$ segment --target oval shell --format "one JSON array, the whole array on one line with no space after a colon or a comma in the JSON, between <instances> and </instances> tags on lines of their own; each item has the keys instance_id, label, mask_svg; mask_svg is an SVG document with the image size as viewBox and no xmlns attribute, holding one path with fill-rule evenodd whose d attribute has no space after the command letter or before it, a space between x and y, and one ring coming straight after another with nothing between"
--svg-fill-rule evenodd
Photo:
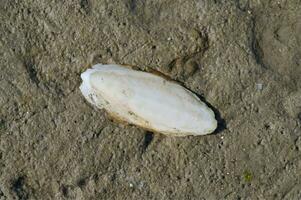
<instances>
[{"instance_id":1,"label":"oval shell","mask_svg":"<svg viewBox=\"0 0 301 200\"><path fill-rule=\"evenodd\" d=\"M213 132L217 126L217 122L213 111L193 93L175 82L167 80L161 76L150 73L135 70L121 65L113 64L104 65L98 64L81 74L82 82L80 89L87 101L99 108L103 108L112 116L120 120L137 125L146 129L172 136L204 135Z\"/></svg>"}]
</instances>

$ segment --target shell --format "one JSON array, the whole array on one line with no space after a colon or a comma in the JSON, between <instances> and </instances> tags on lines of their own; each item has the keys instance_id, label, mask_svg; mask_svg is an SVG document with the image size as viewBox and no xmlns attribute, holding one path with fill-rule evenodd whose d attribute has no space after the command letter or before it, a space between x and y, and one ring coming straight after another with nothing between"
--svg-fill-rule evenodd
<instances>
[{"instance_id":1,"label":"shell","mask_svg":"<svg viewBox=\"0 0 301 200\"><path fill-rule=\"evenodd\" d=\"M134 70L125 66L114 64L103 65L99 63L81 74L82 82L80 89L87 101L99 108L104 109L114 118L136 125L146 129L172 136L204 135L213 132L217 126L217 122L213 111L193 93L175 82L155 74Z\"/></svg>"}]
</instances>

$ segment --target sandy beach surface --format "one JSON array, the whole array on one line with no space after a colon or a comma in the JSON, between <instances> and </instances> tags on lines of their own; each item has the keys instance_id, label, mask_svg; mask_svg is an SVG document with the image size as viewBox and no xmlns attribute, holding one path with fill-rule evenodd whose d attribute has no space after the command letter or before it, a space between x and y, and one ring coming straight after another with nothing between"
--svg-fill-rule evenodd
<instances>
[{"instance_id":1,"label":"sandy beach surface","mask_svg":"<svg viewBox=\"0 0 301 200\"><path fill-rule=\"evenodd\" d=\"M226 1L214 0L115 0L0 0L0 196L0 200L96 199L113 200L170 200L258 199L278 199L301 200L301 0L232 0ZM79 90L81 73L95 63L114 63L131 65L142 70L153 69L165 74L202 97L217 110L219 125L215 133L208 136L176 138L146 131L133 125L122 124L110 119L104 111L96 109L85 100Z\"/></svg>"}]
</instances>

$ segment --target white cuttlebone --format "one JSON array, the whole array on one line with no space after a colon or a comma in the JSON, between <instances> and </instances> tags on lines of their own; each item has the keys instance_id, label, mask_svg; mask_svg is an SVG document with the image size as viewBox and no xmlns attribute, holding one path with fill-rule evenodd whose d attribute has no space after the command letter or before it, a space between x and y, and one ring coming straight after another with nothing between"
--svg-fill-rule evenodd
<instances>
[{"instance_id":1,"label":"white cuttlebone","mask_svg":"<svg viewBox=\"0 0 301 200\"><path fill-rule=\"evenodd\" d=\"M150 73L134 70L128 67L115 64L102 65L98 64L81 74L82 82L80 89L87 101L99 108L104 108L109 114L118 119L141 127L168 135L173 136L203 135L211 133L217 128L217 122L214 113L210 108L195 95L191 92L175 82L167 80L160 76Z\"/></svg>"}]
</instances>

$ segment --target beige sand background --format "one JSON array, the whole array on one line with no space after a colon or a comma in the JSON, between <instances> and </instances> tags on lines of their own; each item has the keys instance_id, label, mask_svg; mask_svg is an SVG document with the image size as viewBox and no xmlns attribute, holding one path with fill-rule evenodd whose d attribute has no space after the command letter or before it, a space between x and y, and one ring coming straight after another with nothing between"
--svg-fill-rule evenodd
<instances>
[{"instance_id":1,"label":"beige sand background","mask_svg":"<svg viewBox=\"0 0 301 200\"><path fill-rule=\"evenodd\" d=\"M36 199L180 199L301 199L301 0L139 0L0 0L0 179L0 200L17 199L23 200ZM219 113L224 122L219 124L219 133L202 137L173 138L147 132L135 126L124 125L111 121L103 111L95 109L84 100L79 90L81 72L96 63L110 63L129 64L143 70L149 67L164 73L206 99Z\"/></svg>"}]
</instances>

